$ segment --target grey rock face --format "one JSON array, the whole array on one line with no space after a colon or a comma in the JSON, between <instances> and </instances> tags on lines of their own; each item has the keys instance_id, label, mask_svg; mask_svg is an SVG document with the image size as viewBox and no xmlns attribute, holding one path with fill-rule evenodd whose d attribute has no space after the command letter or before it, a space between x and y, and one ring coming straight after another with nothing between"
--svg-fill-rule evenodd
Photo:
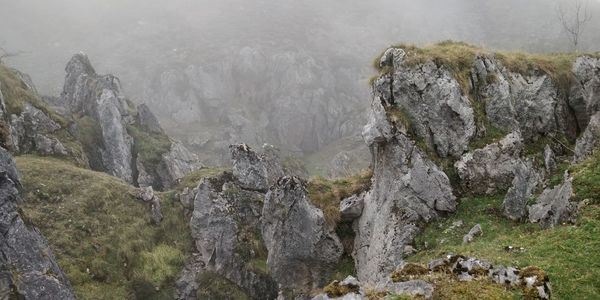
<instances>
[{"instance_id":1,"label":"grey rock face","mask_svg":"<svg viewBox=\"0 0 600 300\"><path fill-rule=\"evenodd\" d=\"M572 68L574 74L576 79L574 84L572 85L569 100L569 104L574 111L578 126L580 130L584 130L587 127L591 117L600 110L600 59L586 56L578 57Z\"/></svg>"},{"instance_id":2,"label":"grey rock face","mask_svg":"<svg viewBox=\"0 0 600 300\"><path fill-rule=\"evenodd\" d=\"M49 138L47 135L55 132L62 127L40 110L28 104L25 103L23 111L20 115L12 115L10 124L11 126L11 131L12 147L15 152L20 152L25 153L33 151L37 151L50 152L45 154L63 154L61 153L55 153L54 149L59 152L63 148L62 144L55 149L51 145L49 148L46 143ZM55 139L52 139L57 141L52 144L61 144ZM37 144L41 141L41 145Z\"/></svg>"},{"instance_id":3,"label":"grey rock face","mask_svg":"<svg viewBox=\"0 0 600 300\"><path fill-rule=\"evenodd\" d=\"M277 286L268 274L251 267L250 261L260 255L266 255L264 248L256 248L256 244L262 245L261 236L256 233L260 231L260 219L262 206L263 194L257 192L245 190L234 183L234 178L229 172L218 177L202 179L198 187L194 202L194 209L190 224L194 241L205 270L218 273L242 288L254 299L275 299L277 294Z\"/></svg>"},{"instance_id":4,"label":"grey rock face","mask_svg":"<svg viewBox=\"0 0 600 300\"><path fill-rule=\"evenodd\" d=\"M433 284L422 280L410 280L412 281L398 282L394 283L390 283L386 285L386 289L395 294L404 295L409 295L414 297L418 296L422 296L426 299L432 299L434 289Z\"/></svg>"},{"instance_id":5,"label":"grey rock face","mask_svg":"<svg viewBox=\"0 0 600 300\"><path fill-rule=\"evenodd\" d=\"M141 127L149 132L154 133L163 133L163 130L157 118L146 104L142 104L137 106L138 115L138 119Z\"/></svg>"},{"instance_id":6,"label":"grey rock face","mask_svg":"<svg viewBox=\"0 0 600 300\"><path fill-rule=\"evenodd\" d=\"M179 180L194 171L205 167L200 162L197 155L191 152L179 142L175 141L172 142L170 151L164 154L160 165L158 173L164 188L170 188L179 182Z\"/></svg>"},{"instance_id":7,"label":"grey rock face","mask_svg":"<svg viewBox=\"0 0 600 300\"><path fill-rule=\"evenodd\" d=\"M265 191L281 177L284 175L283 169L279 163L276 154L270 145L263 145L263 153L258 153L254 151L246 144L230 145L230 151L233 164L233 173L240 183L243 188L260 191Z\"/></svg>"},{"instance_id":8,"label":"grey rock face","mask_svg":"<svg viewBox=\"0 0 600 300\"><path fill-rule=\"evenodd\" d=\"M136 166L138 175L137 176L137 182L138 186L142 187L146 187L151 186L155 183L155 178L146 171L144 166L143 165L140 161L141 160L136 160Z\"/></svg>"},{"instance_id":9,"label":"grey rock face","mask_svg":"<svg viewBox=\"0 0 600 300\"><path fill-rule=\"evenodd\" d=\"M550 145L546 145L544 149L544 163L545 169L547 173L552 173L557 168L556 155L552 148L551 149Z\"/></svg>"},{"instance_id":10,"label":"grey rock face","mask_svg":"<svg viewBox=\"0 0 600 300\"><path fill-rule=\"evenodd\" d=\"M492 194L498 191L509 188L514 177L513 172L515 168L521 161L520 156L523 148L521 136L519 132L513 132L497 143L491 144L485 147L463 155L461 159L454 164L461 180L461 185L467 190L477 194Z\"/></svg>"},{"instance_id":11,"label":"grey rock face","mask_svg":"<svg viewBox=\"0 0 600 300\"><path fill-rule=\"evenodd\" d=\"M27 299L75 299L72 289L68 280L57 264L52 253L44 239L36 229L28 227L23 221L17 210L17 203L19 195L20 182L13 158L8 152L0 148L0 234L4 237L0 241L0 298L7 299L13 297Z\"/></svg>"},{"instance_id":12,"label":"grey rock face","mask_svg":"<svg viewBox=\"0 0 600 300\"><path fill-rule=\"evenodd\" d=\"M508 191L503 202L503 214L508 218L515 221L523 219L527 216L527 201L532 197L536 187L542 182L542 176L534 170L532 162L521 162L516 165L514 173L514 177L511 188Z\"/></svg>"},{"instance_id":13,"label":"grey rock face","mask_svg":"<svg viewBox=\"0 0 600 300\"><path fill-rule=\"evenodd\" d=\"M103 169L108 173L123 179L130 183L134 182L132 171L132 150L133 140L126 130L126 126L133 122L133 118L129 114L125 97L121 94L120 81L115 77L110 75L100 76L96 74L86 55L82 54L77 54L67 63L65 83L63 90L61 103L67 105L66 111L91 117L97 122L101 132L101 141L99 141L99 157L92 159L101 163L101 166L91 166L97 169Z\"/></svg>"},{"instance_id":14,"label":"grey rock face","mask_svg":"<svg viewBox=\"0 0 600 300\"><path fill-rule=\"evenodd\" d=\"M350 197L343 200L340 204L340 215L343 220L353 220L358 218L361 216L364 205L364 198L367 193L363 193L359 195L354 195Z\"/></svg>"},{"instance_id":15,"label":"grey rock face","mask_svg":"<svg viewBox=\"0 0 600 300\"><path fill-rule=\"evenodd\" d=\"M577 140L575 148L574 162L576 163L584 160L592 154L600 145L600 111L592 116L588 123L587 127L584 132Z\"/></svg>"},{"instance_id":16,"label":"grey rock face","mask_svg":"<svg viewBox=\"0 0 600 300\"><path fill-rule=\"evenodd\" d=\"M547 228L554 227L563 223L574 223L576 220L577 206L569 201L573 195L572 179L566 178L564 183L551 189L544 190L537 200L536 204L529 206L529 221L532 223L539 223L542 227Z\"/></svg>"},{"instance_id":17,"label":"grey rock face","mask_svg":"<svg viewBox=\"0 0 600 300\"><path fill-rule=\"evenodd\" d=\"M448 177L436 167L408 137L400 133L393 137L386 136L379 130L371 131L371 128L384 128L389 125L388 120L373 113L369 123L365 128L365 132L374 132L378 134L365 134L366 143L371 142L374 160L373 188L365 195L362 214L355 224L356 235L353 255L355 259L359 280L368 283L383 283L404 255L404 246L411 244L418 230L415 223L421 221L429 221L437 217L440 212L450 212L455 210L457 200L453 195ZM379 101L373 101L373 112L377 112L381 107Z\"/></svg>"},{"instance_id":18,"label":"grey rock face","mask_svg":"<svg viewBox=\"0 0 600 300\"><path fill-rule=\"evenodd\" d=\"M463 238L463 243L471 243L474 239L475 237L483 234L482 228L480 224L476 224Z\"/></svg>"},{"instance_id":19,"label":"grey rock face","mask_svg":"<svg viewBox=\"0 0 600 300\"><path fill-rule=\"evenodd\" d=\"M272 275L282 289L292 289L300 291L308 291L324 284L327 277L342 254L343 247L339 239L332 230L326 225L323 212L312 205L308 199L305 182L298 178L285 176L281 178L269 190L266 196L262 214L262 233L268 253L268 258L267 262Z\"/></svg>"},{"instance_id":20,"label":"grey rock face","mask_svg":"<svg viewBox=\"0 0 600 300\"><path fill-rule=\"evenodd\" d=\"M397 49L387 51L382 59L382 65L392 67L392 72L387 81L384 76L380 81L376 81L374 89L375 94L391 106L395 105L410 117L411 123L411 130L420 138L425 140L427 145L441 157L460 157L467 149L468 144L476 132L473 110L468 99L463 94L459 84L445 67L439 67L431 61L414 67L404 66L404 51Z\"/></svg>"}]
</instances>

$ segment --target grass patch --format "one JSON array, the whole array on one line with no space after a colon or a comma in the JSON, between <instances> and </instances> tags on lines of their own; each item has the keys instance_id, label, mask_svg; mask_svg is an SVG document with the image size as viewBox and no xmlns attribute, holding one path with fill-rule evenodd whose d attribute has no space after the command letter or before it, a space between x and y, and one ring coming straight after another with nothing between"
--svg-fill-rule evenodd
<instances>
[{"instance_id":1,"label":"grass patch","mask_svg":"<svg viewBox=\"0 0 600 300\"><path fill-rule=\"evenodd\" d=\"M179 184L175 187L175 191L182 192L186 187L191 189L196 188L200 181L204 178L217 176L226 171L228 169L218 168L205 168L196 170L188 174L182 178Z\"/></svg>"},{"instance_id":2,"label":"grass patch","mask_svg":"<svg viewBox=\"0 0 600 300\"><path fill-rule=\"evenodd\" d=\"M164 218L160 225L152 225L149 208L131 195L134 189L121 180L106 174L79 168L70 163L56 159L31 156L20 156L16 158L25 190L22 208L27 219L40 229L49 242L60 265L72 283L78 299L163 299L172 297L175 276L192 249L191 235L183 207L171 198L162 198L162 210Z\"/></svg>"},{"instance_id":3,"label":"grass patch","mask_svg":"<svg viewBox=\"0 0 600 300\"><path fill-rule=\"evenodd\" d=\"M308 188L309 197L313 204L323 211L325 219L328 225L335 227L340 220L339 205L343 199L355 194L358 194L369 189L371 185L372 170L369 169L350 177L342 179L326 179L322 177L317 177L313 178L309 181Z\"/></svg>"},{"instance_id":4,"label":"grass patch","mask_svg":"<svg viewBox=\"0 0 600 300\"><path fill-rule=\"evenodd\" d=\"M462 200L456 213L449 218L429 224L416 240L417 247L422 250L415 256L409 258L410 261L425 263L448 253L455 253L485 259L495 264L501 264L521 267L535 265L545 270L551 281L555 298L560 299L595 299L600 298L600 241L596 238L600 232L600 205L591 205L583 208L580 218L575 226L563 226L547 230L541 230L538 225L515 223L502 217L499 210L503 197L486 197L484 198L466 198ZM483 227L483 235L476 238L471 244L463 244L462 238L472 226L479 223ZM465 225L452 231L445 230L458 220L462 220ZM505 246L524 247L524 252L505 252Z\"/></svg>"},{"instance_id":5,"label":"grass patch","mask_svg":"<svg viewBox=\"0 0 600 300\"><path fill-rule=\"evenodd\" d=\"M574 176L573 185L575 195L575 199L581 201L587 199L593 204L600 205L600 151L596 151L591 157L577 165L570 168L570 173Z\"/></svg>"},{"instance_id":6,"label":"grass patch","mask_svg":"<svg viewBox=\"0 0 600 300\"><path fill-rule=\"evenodd\" d=\"M518 291L510 291L501 285L493 283L490 279L480 279L467 282L463 282L450 278L446 277L432 280L435 286L433 298L436 299L459 300L471 299L474 300L490 300L503 299L507 300L514 299L518 299Z\"/></svg>"},{"instance_id":7,"label":"grass patch","mask_svg":"<svg viewBox=\"0 0 600 300\"><path fill-rule=\"evenodd\" d=\"M131 125L127 127L128 133L134 138L134 152L136 153L137 157L142 163L146 169L150 174L155 174L158 166L162 160L162 155L170 151L171 145L172 143L168 136L161 134L152 133L145 131L136 125Z\"/></svg>"},{"instance_id":8,"label":"grass patch","mask_svg":"<svg viewBox=\"0 0 600 300\"><path fill-rule=\"evenodd\" d=\"M59 116L56 112L49 108L47 104L40 99L38 95L28 89L27 84L22 81L12 70L0 63L0 87L5 101L7 112L10 114L20 115L23 111L26 103L42 111L52 119L63 127L67 126L67 122L63 117Z\"/></svg>"}]
</instances>

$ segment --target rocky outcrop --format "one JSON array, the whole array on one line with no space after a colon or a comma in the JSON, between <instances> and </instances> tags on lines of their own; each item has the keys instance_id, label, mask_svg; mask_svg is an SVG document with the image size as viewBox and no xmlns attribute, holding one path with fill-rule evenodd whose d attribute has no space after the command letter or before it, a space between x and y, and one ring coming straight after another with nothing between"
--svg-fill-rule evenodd
<instances>
[{"instance_id":1,"label":"rocky outcrop","mask_svg":"<svg viewBox=\"0 0 600 300\"><path fill-rule=\"evenodd\" d=\"M13 158L6 150L0 148L0 233L3 237L0 241L0 299L75 299L74 294L68 280L57 264L55 259L45 240L37 230L26 225L18 212L17 203L19 199L20 179Z\"/></svg>"},{"instance_id":2,"label":"rocky outcrop","mask_svg":"<svg viewBox=\"0 0 600 300\"><path fill-rule=\"evenodd\" d=\"M293 290L297 292L308 292L312 289L322 286L343 252L343 247L339 239L325 221L322 211L311 204L307 195L306 182L296 177L290 177L286 176L279 179L276 184L271 187L266 195L262 215L261 224L263 239L268 252L267 262L271 274L283 290Z\"/></svg>"},{"instance_id":3,"label":"rocky outcrop","mask_svg":"<svg viewBox=\"0 0 600 300\"><path fill-rule=\"evenodd\" d=\"M360 217L362 213L364 206L364 200L366 193L363 193L359 195L353 195L341 201L340 206L340 215L342 220L351 221L356 219Z\"/></svg>"},{"instance_id":4,"label":"rocky outcrop","mask_svg":"<svg viewBox=\"0 0 600 300\"><path fill-rule=\"evenodd\" d=\"M577 58L572 68L575 79L570 91L569 104L573 110L577 121L578 127L581 131L586 129L591 117L600 110L600 58L594 58L587 56L582 56Z\"/></svg>"},{"instance_id":5,"label":"rocky outcrop","mask_svg":"<svg viewBox=\"0 0 600 300\"><path fill-rule=\"evenodd\" d=\"M545 228L550 228L565 223L574 223L576 220L577 206L575 203L569 202L573 194L572 178L566 177L564 183L553 188L544 190L542 194L538 198L534 205L529 206L529 221L532 223L538 223Z\"/></svg>"},{"instance_id":6,"label":"rocky outcrop","mask_svg":"<svg viewBox=\"0 0 600 300\"><path fill-rule=\"evenodd\" d=\"M461 159L454 164L457 171L464 189L476 194L492 194L509 188L513 179L514 170L521 161L520 157L523 149L522 139L519 132L513 132L497 143L490 144L481 149L463 155Z\"/></svg>"},{"instance_id":7,"label":"rocky outcrop","mask_svg":"<svg viewBox=\"0 0 600 300\"><path fill-rule=\"evenodd\" d=\"M404 256L405 245L410 245L419 230L415 223L431 221L444 213L454 211L456 207L456 199L452 192L448 177L404 134L405 128L393 126L387 119L381 96L375 95L369 121L363 131L365 141L372 149L374 164L374 171L371 190L365 195L362 214L355 224L356 237L354 247L354 256L359 280L368 283L376 283L385 281L386 275L392 272L397 264Z\"/></svg>"},{"instance_id":8,"label":"rocky outcrop","mask_svg":"<svg viewBox=\"0 0 600 300\"><path fill-rule=\"evenodd\" d=\"M575 148L574 159L574 163L580 162L584 160L591 155L597 150L600 145L600 111L591 117L585 130L581 136L577 140Z\"/></svg>"},{"instance_id":9,"label":"rocky outcrop","mask_svg":"<svg viewBox=\"0 0 600 300\"><path fill-rule=\"evenodd\" d=\"M465 152L471 139L475 136L476 130L474 119L474 112L467 97L463 93L458 82L446 67L437 65L430 61L418 66L410 66L404 63L406 53L401 49L392 48L385 52L380 61L380 68L391 68L391 72L387 75L382 76L376 83L375 89L380 95L381 99L390 105L395 105L411 119L411 129L416 136L426 142L429 148L436 152L440 157L451 157L458 158Z\"/></svg>"},{"instance_id":10,"label":"rocky outcrop","mask_svg":"<svg viewBox=\"0 0 600 300\"><path fill-rule=\"evenodd\" d=\"M66 111L81 116L87 116L93 119L97 125L99 133L96 151L88 151L93 168L105 171L130 183L134 182L132 167L132 155L133 139L127 131L127 126L133 124L134 120L128 109L128 105L125 98L122 94L119 79L111 75L97 75L88 58L85 54L80 53L72 57L67 65L65 82L62 94L63 102L68 106Z\"/></svg>"},{"instance_id":11,"label":"rocky outcrop","mask_svg":"<svg viewBox=\"0 0 600 300\"><path fill-rule=\"evenodd\" d=\"M508 218L516 221L524 219L527 215L527 203L534 194L535 190L542 180L542 176L535 170L531 161L526 162L521 162L517 164L514 173L514 178L512 182L512 185L505 196L502 207L503 207L503 214Z\"/></svg>"},{"instance_id":12,"label":"rocky outcrop","mask_svg":"<svg viewBox=\"0 0 600 300\"><path fill-rule=\"evenodd\" d=\"M254 151L246 144L230 145L230 151L233 162L233 171L234 175L239 181L242 187L253 190L266 192L269 187L275 183L278 179L284 175L283 170L278 161L278 157L270 145L263 145L263 153L258 153Z\"/></svg>"},{"instance_id":13,"label":"rocky outcrop","mask_svg":"<svg viewBox=\"0 0 600 300\"><path fill-rule=\"evenodd\" d=\"M196 170L203 168L204 166L199 160L197 155L191 152L180 142L174 141L171 145L170 150L162 155L162 160L158 167L158 175L161 180L161 184L163 188L168 188L172 187L188 174Z\"/></svg>"},{"instance_id":14,"label":"rocky outcrop","mask_svg":"<svg viewBox=\"0 0 600 300\"><path fill-rule=\"evenodd\" d=\"M149 205L151 209L151 216L152 220L155 224L159 224L162 221L163 217L161 210L161 204L160 199L155 193L151 185L146 187L142 187L135 196L140 200L145 203Z\"/></svg>"},{"instance_id":15,"label":"rocky outcrop","mask_svg":"<svg viewBox=\"0 0 600 300\"><path fill-rule=\"evenodd\" d=\"M157 118L146 104L141 104L137 106L138 117L139 123L141 128L147 131L152 133L159 134L164 133L164 132Z\"/></svg>"}]
</instances>

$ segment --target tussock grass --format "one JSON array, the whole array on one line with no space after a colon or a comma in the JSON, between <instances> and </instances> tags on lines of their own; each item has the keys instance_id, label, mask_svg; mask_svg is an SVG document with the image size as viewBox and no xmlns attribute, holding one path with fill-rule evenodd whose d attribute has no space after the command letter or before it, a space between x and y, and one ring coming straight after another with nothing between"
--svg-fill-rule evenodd
<instances>
[{"instance_id":1,"label":"tussock grass","mask_svg":"<svg viewBox=\"0 0 600 300\"><path fill-rule=\"evenodd\" d=\"M162 193L162 211L165 219L158 225L153 225L150 219L150 208L132 196L133 188L121 180L106 174L79 168L70 163L56 159L31 156L21 156L16 158L24 187L24 202L21 207L27 219L40 229L49 242L60 265L72 283L78 299L166 299L172 297L175 277L192 248L188 219L184 217L184 210L179 203L165 196L169 193Z\"/></svg>"},{"instance_id":2,"label":"tussock grass","mask_svg":"<svg viewBox=\"0 0 600 300\"><path fill-rule=\"evenodd\" d=\"M155 174L158 166L162 160L162 156L169 151L172 143L168 136L162 134L152 133L145 131L136 125L127 126L127 130L134 140L134 151L137 155L137 157L142 163L148 172Z\"/></svg>"},{"instance_id":3,"label":"tussock grass","mask_svg":"<svg viewBox=\"0 0 600 300\"><path fill-rule=\"evenodd\" d=\"M224 172L228 171L228 169L218 168L205 168L196 170L188 174L182 178L180 182L175 188L175 192L182 192L186 188L195 188L203 178L216 176Z\"/></svg>"},{"instance_id":4,"label":"tussock grass","mask_svg":"<svg viewBox=\"0 0 600 300\"><path fill-rule=\"evenodd\" d=\"M334 227L340 222L339 204L343 199L355 194L358 194L369 189L371 184L372 170L369 169L350 177L342 179L326 179L322 177L314 177L309 181L308 188L309 197L312 203L323 211L325 219L328 225Z\"/></svg>"}]
</instances>

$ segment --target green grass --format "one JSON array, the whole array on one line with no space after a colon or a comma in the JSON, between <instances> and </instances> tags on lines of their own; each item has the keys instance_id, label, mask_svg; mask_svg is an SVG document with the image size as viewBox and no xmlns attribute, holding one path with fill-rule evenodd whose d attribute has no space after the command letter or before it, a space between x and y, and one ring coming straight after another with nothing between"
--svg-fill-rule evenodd
<instances>
[{"instance_id":1,"label":"green grass","mask_svg":"<svg viewBox=\"0 0 600 300\"><path fill-rule=\"evenodd\" d=\"M596 151L596 153L586 160L579 164L570 168L570 171L574 178L573 185L576 199L582 201L587 199L590 203L598 205L600 204L600 151Z\"/></svg>"},{"instance_id":2,"label":"green grass","mask_svg":"<svg viewBox=\"0 0 600 300\"><path fill-rule=\"evenodd\" d=\"M353 176L342 179L326 179L322 177L315 177L310 180L308 186L308 191L309 197L312 203L323 211L326 222L334 229L340 220L339 205L343 199L355 194L358 194L369 189L371 184L372 170L369 169Z\"/></svg>"},{"instance_id":3,"label":"green grass","mask_svg":"<svg viewBox=\"0 0 600 300\"><path fill-rule=\"evenodd\" d=\"M155 174L158 166L162 160L162 155L170 151L171 145L172 143L168 136L164 134L158 134L147 132L135 125L132 125L127 127L128 133L134 138L134 150L137 155L137 157L143 164L149 174Z\"/></svg>"},{"instance_id":4,"label":"green grass","mask_svg":"<svg viewBox=\"0 0 600 300\"><path fill-rule=\"evenodd\" d=\"M21 207L27 220L40 229L49 242L61 268L67 275L74 287L77 297L81 299L128 299L134 297L141 299L168 299L172 297L175 276L193 247L189 230L188 219L184 217L184 210L178 202L168 197L169 193L161 193L164 219L159 225L153 225L150 219L150 209L130 194L136 190L121 180L106 174L79 168L72 164L58 159L29 156L21 156L16 158L24 187L24 202Z\"/></svg>"},{"instance_id":5,"label":"green grass","mask_svg":"<svg viewBox=\"0 0 600 300\"><path fill-rule=\"evenodd\" d=\"M600 231L600 205L591 205L583 208L578 223L573 226L563 226L548 230L541 230L538 225L515 223L502 217L499 210L503 197L489 197L485 198L463 198L456 213L447 219L429 224L423 233L416 240L417 247L422 250L415 256L411 257L409 261L426 263L431 259L440 257L447 253L456 253L488 260L493 263L522 267L534 265L548 272L556 299L598 299L600 295L600 240L596 239ZM473 243L463 245L462 238L472 226L479 223L483 227L483 235L475 239ZM464 226L452 231L444 231L456 220L463 220ZM524 247L525 252L508 252L503 249L507 246Z\"/></svg>"},{"instance_id":6,"label":"green grass","mask_svg":"<svg viewBox=\"0 0 600 300\"><path fill-rule=\"evenodd\" d=\"M0 86L2 90L2 93L5 99L6 108L9 114L15 114L19 115L24 109L26 102L47 114L50 118L59 124L63 127L67 126L67 122L63 117L59 116L56 112L50 109L47 104L40 99L38 95L29 90L26 84L12 71L7 67L1 64L0 65Z\"/></svg>"}]
</instances>

